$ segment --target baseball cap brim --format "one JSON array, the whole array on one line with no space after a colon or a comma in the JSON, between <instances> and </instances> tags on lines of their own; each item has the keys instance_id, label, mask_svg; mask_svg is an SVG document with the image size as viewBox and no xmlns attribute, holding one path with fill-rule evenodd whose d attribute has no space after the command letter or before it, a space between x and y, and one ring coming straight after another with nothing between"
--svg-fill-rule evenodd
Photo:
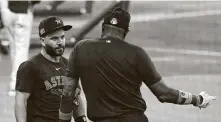
<instances>
[{"instance_id":1,"label":"baseball cap brim","mask_svg":"<svg viewBox=\"0 0 221 122\"><path fill-rule=\"evenodd\" d=\"M65 25L60 27L61 29L62 27L64 31L67 31L71 29L73 27L70 25Z\"/></svg>"},{"instance_id":2,"label":"baseball cap brim","mask_svg":"<svg viewBox=\"0 0 221 122\"><path fill-rule=\"evenodd\" d=\"M55 28L52 30L50 31L55 31L60 29L64 29L62 30L67 31L71 29L73 27L70 25L65 25L63 26L62 26Z\"/></svg>"},{"instance_id":3,"label":"baseball cap brim","mask_svg":"<svg viewBox=\"0 0 221 122\"><path fill-rule=\"evenodd\" d=\"M60 29L64 29L62 30L67 31L71 29L73 27L70 25L63 25L65 26L60 26L56 28L53 28L55 29L48 31L50 32L48 32L43 35L46 35L50 33L52 33Z\"/></svg>"}]
</instances>

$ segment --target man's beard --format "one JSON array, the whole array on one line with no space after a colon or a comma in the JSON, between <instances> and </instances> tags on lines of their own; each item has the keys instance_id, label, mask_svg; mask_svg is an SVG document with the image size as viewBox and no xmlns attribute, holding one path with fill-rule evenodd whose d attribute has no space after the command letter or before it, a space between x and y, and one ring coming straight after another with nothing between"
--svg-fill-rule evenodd
<instances>
[{"instance_id":1,"label":"man's beard","mask_svg":"<svg viewBox=\"0 0 221 122\"><path fill-rule=\"evenodd\" d=\"M54 48L48 45L45 45L44 47L47 54L51 56L62 56L64 52L65 48L65 47L61 45L58 47Z\"/></svg>"}]
</instances>

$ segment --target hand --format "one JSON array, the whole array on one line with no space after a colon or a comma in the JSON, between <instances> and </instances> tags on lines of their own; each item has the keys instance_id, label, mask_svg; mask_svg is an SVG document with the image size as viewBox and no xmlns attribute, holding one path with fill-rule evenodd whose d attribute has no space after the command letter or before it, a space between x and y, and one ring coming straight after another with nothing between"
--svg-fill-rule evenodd
<instances>
[{"instance_id":1,"label":"hand","mask_svg":"<svg viewBox=\"0 0 221 122\"><path fill-rule=\"evenodd\" d=\"M79 103L79 99L81 91L81 89L79 88L77 88L75 94L74 101L73 102L75 106L77 106L81 103Z\"/></svg>"},{"instance_id":2,"label":"hand","mask_svg":"<svg viewBox=\"0 0 221 122\"><path fill-rule=\"evenodd\" d=\"M198 95L202 98L202 102L199 98L196 106L200 108L201 109L202 108L206 108L210 105L212 101L217 99L217 97L215 96L211 96L205 92L203 91Z\"/></svg>"},{"instance_id":3,"label":"hand","mask_svg":"<svg viewBox=\"0 0 221 122\"><path fill-rule=\"evenodd\" d=\"M78 97L81 93L81 89L77 87L76 89L75 96L76 97Z\"/></svg>"}]
</instances>

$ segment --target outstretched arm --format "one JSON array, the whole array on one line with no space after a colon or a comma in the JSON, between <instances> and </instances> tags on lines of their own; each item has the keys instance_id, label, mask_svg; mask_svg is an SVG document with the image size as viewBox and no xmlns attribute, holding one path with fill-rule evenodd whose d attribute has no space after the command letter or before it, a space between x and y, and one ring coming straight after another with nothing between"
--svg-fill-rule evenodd
<instances>
[{"instance_id":1,"label":"outstretched arm","mask_svg":"<svg viewBox=\"0 0 221 122\"><path fill-rule=\"evenodd\" d=\"M196 105L202 103L202 97L201 97L198 95L193 95L190 93L185 92L171 88L166 85L162 79L160 81L150 86L148 86L149 88L152 92L158 99L160 102L164 102L178 104L191 104Z\"/></svg>"},{"instance_id":2,"label":"outstretched arm","mask_svg":"<svg viewBox=\"0 0 221 122\"><path fill-rule=\"evenodd\" d=\"M148 86L152 92L158 99L161 102L173 103L175 104L186 105L191 104L200 108L205 108L209 106L213 99L214 101L216 98L215 96L211 96L204 92L202 92L198 95L194 95L190 93L179 90L174 89L169 87L165 84L163 80L160 80L160 81L152 85Z\"/></svg>"},{"instance_id":3,"label":"outstretched arm","mask_svg":"<svg viewBox=\"0 0 221 122\"><path fill-rule=\"evenodd\" d=\"M142 48L138 48L137 50L136 61L137 70L139 74L142 81L149 87L153 94L157 97L159 101L164 102L178 104L184 105L187 104L192 104L201 108L205 108L210 104L212 100L216 99L216 97L208 95L207 93L203 92L202 92L198 95L194 95L190 93L179 90L174 89L167 86L164 82L162 78L156 70L150 58L147 54Z\"/></svg>"}]
</instances>

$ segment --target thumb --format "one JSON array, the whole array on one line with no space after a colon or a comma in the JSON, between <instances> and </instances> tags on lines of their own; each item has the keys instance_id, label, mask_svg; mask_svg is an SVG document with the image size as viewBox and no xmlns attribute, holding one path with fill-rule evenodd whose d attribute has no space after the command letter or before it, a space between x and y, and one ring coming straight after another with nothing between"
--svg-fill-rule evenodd
<instances>
[{"instance_id":1,"label":"thumb","mask_svg":"<svg viewBox=\"0 0 221 122\"><path fill-rule=\"evenodd\" d=\"M215 96L210 96L211 101L212 100L216 100L218 98Z\"/></svg>"}]
</instances>

